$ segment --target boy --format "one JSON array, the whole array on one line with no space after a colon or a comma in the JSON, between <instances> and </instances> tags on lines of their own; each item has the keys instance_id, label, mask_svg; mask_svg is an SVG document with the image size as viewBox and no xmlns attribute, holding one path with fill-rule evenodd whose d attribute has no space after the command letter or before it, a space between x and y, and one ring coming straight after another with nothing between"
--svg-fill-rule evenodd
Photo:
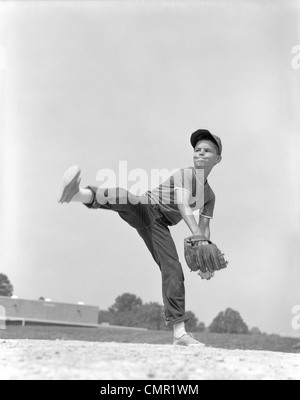
<instances>
[{"instance_id":1,"label":"boy","mask_svg":"<svg viewBox=\"0 0 300 400\"><path fill-rule=\"evenodd\" d=\"M173 327L174 335L173 344L186 346L193 345L205 346L194 339L192 335L186 332L184 323L188 320L185 315L185 295L184 276L175 245L168 226L173 226L184 220L193 235L203 235L210 240L210 220L213 216L215 201L215 196L207 181L208 177L214 166L221 162L222 144L220 138L212 134L207 130L200 129L193 133L190 140L191 144L194 149L194 167L181 169L156 189L150 191L141 196L136 196L125 190L120 188L113 190L89 186L84 189L79 187L81 170L76 166L68 169L64 175L62 187L58 199L59 203L80 202L92 209L104 209L114 211L131 226L137 230L159 267L162 275L162 290L165 313L166 325ZM200 216L198 224L193 213L196 209L200 211ZM208 272L206 278L209 279L213 276Z\"/></svg>"}]
</instances>

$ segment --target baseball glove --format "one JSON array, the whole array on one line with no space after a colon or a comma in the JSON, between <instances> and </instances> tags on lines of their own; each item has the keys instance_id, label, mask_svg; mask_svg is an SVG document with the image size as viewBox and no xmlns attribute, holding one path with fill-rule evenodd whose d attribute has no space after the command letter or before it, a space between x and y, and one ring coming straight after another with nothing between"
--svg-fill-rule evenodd
<instances>
[{"instance_id":1,"label":"baseball glove","mask_svg":"<svg viewBox=\"0 0 300 400\"><path fill-rule=\"evenodd\" d=\"M198 236L190 236L184 240L184 253L186 262L189 267L191 271L199 271L198 273L202 279L210 280L214 275L215 271L223 269L227 267L228 263L225 259L224 256L215 244L210 241L204 236L196 235Z\"/></svg>"}]
</instances>

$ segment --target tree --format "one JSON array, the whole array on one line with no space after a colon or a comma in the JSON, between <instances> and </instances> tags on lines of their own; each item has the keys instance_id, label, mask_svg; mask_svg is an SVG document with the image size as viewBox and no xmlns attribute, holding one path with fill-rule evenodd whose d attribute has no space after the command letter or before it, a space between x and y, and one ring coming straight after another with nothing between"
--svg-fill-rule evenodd
<instances>
[{"instance_id":1,"label":"tree","mask_svg":"<svg viewBox=\"0 0 300 400\"><path fill-rule=\"evenodd\" d=\"M254 336L262 335L262 333L259 328L255 327L253 327L250 331L251 335L256 335Z\"/></svg>"},{"instance_id":2,"label":"tree","mask_svg":"<svg viewBox=\"0 0 300 400\"><path fill-rule=\"evenodd\" d=\"M112 321L113 317L111 313L112 312L110 312L106 310L99 310L98 319L98 324L104 323L108 323L112 324L113 320Z\"/></svg>"},{"instance_id":3,"label":"tree","mask_svg":"<svg viewBox=\"0 0 300 400\"><path fill-rule=\"evenodd\" d=\"M186 323L185 325L187 330L193 332L197 330L198 320L193 312L189 311L186 311L185 316L189 319Z\"/></svg>"},{"instance_id":4,"label":"tree","mask_svg":"<svg viewBox=\"0 0 300 400\"><path fill-rule=\"evenodd\" d=\"M121 312L114 314L112 318L113 324L114 325L122 326L133 327L137 326L136 314L131 311L123 311L125 312Z\"/></svg>"},{"instance_id":5,"label":"tree","mask_svg":"<svg viewBox=\"0 0 300 400\"><path fill-rule=\"evenodd\" d=\"M141 299L135 295L129 293L125 293L120 296L116 298L114 305L110 307L108 311L111 316L110 323L116 325L133 327L135 326L139 326L139 320L140 310L143 305L143 303Z\"/></svg>"},{"instance_id":6,"label":"tree","mask_svg":"<svg viewBox=\"0 0 300 400\"><path fill-rule=\"evenodd\" d=\"M166 330L164 319L164 310L163 306L156 302L152 302L143 304L142 299L133 294L125 293L116 298L114 305L111 306L108 311L100 311L98 319L99 323L108 322L113 325L145 328L151 330ZM205 326L203 323L199 324L198 320L193 312L187 310L186 315L189 319L186 324L186 328L190 331L196 331L200 332L205 330Z\"/></svg>"},{"instance_id":7,"label":"tree","mask_svg":"<svg viewBox=\"0 0 300 400\"><path fill-rule=\"evenodd\" d=\"M13 294L13 287L9 280L7 276L3 274L0 274L0 296L9 297L11 297Z\"/></svg>"},{"instance_id":8,"label":"tree","mask_svg":"<svg viewBox=\"0 0 300 400\"><path fill-rule=\"evenodd\" d=\"M205 324L203 322L199 322L201 323L198 323L197 328L197 332L205 332L206 328Z\"/></svg>"},{"instance_id":9,"label":"tree","mask_svg":"<svg viewBox=\"0 0 300 400\"><path fill-rule=\"evenodd\" d=\"M249 330L248 327L243 320L238 312L228 308L225 312L221 312L213 321L209 328L210 332L217 333L241 334L249 334Z\"/></svg>"},{"instance_id":10,"label":"tree","mask_svg":"<svg viewBox=\"0 0 300 400\"><path fill-rule=\"evenodd\" d=\"M115 299L115 304L108 310L114 314L122 312L128 312L139 309L142 305L143 303L141 299L135 295L133 294L125 293Z\"/></svg>"},{"instance_id":11,"label":"tree","mask_svg":"<svg viewBox=\"0 0 300 400\"><path fill-rule=\"evenodd\" d=\"M209 327L209 331L215 333L227 333L227 329L226 325L225 316L223 312L222 312L218 314L218 315L213 321Z\"/></svg>"},{"instance_id":12,"label":"tree","mask_svg":"<svg viewBox=\"0 0 300 400\"><path fill-rule=\"evenodd\" d=\"M160 330L164 329L163 318L163 307L158 303L154 302L150 302L143 305L140 309L136 316L137 316L137 321L138 325L137 326L152 330Z\"/></svg>"}]
</instances>

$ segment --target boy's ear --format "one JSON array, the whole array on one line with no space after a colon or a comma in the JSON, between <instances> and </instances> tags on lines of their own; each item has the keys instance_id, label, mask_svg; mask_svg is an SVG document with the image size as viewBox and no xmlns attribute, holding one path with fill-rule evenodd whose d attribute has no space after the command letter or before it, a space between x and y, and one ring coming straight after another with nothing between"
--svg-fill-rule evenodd
<instances>
[{"instance_id":1,"label":"boy's ear","mask_svg":"<svg viewBox=\"0 0 300 400\"><path fill-rule=\"evenodd\" d=\"M216 164L217 164L221 162L222 161L222 157L220 154L218 157L217 155Z\"/></svg>"}]
</instances>

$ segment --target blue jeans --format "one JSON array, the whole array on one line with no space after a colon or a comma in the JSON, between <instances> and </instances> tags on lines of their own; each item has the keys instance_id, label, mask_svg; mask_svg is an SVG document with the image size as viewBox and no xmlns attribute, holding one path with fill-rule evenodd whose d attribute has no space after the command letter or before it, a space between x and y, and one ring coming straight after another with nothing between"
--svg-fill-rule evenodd
<instances>
[{"instance_id":1,"label":"blue jeans","mask_svg":"<svg viewBox=\"0 0 300 400\"><path fill-rule=\"evenodd\" d=\"M162 277L162 291L165 313L166 326L171 326L177 323L189 320L185 315L185 295L184 276L175 245L168 226L168 222L160 210L158 205L149 204L144 196L138 197L121 188L117 188L114 193L107 189L100 189L96 187L91 186L87 187L93 192L93 201L89 204L84 204L89 208L111 210L117 212L121 218L137 231L140 236L144 241L146 245L160 269Z\"/></svg>"}]
</instances>

